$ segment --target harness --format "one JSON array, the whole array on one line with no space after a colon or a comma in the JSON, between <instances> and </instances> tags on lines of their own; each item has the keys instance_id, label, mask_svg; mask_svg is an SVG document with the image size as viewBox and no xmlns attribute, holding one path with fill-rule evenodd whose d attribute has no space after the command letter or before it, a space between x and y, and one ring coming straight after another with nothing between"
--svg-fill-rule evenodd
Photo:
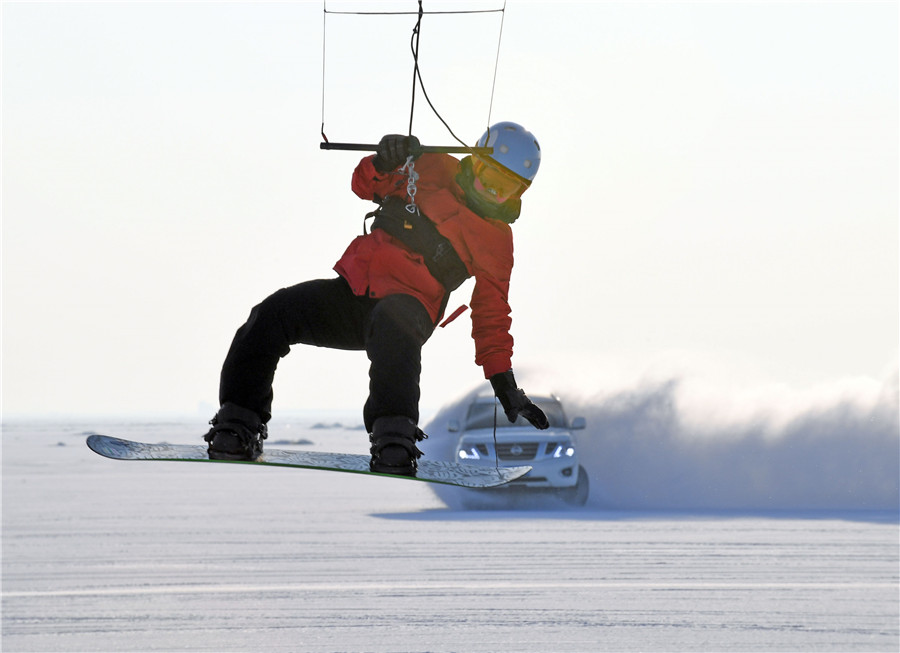
<instances>
[{"instance_id":1,"label":"harness","mask_svg":"<svg viewBox=\"0 0 900 653\"><path fill-rule=\"evenodd\" d=\"M470 274L449 239L442 235L431 220L421 212L416 204L408 204L404 199L394 196L388 196L381 201L378 209L366 215L366 219L374 217L371 228L383 230L423 257L426 266L432 276L443 285L446 291L444 304L449 294L469 278Z\"/></svg>"}]
</instances>

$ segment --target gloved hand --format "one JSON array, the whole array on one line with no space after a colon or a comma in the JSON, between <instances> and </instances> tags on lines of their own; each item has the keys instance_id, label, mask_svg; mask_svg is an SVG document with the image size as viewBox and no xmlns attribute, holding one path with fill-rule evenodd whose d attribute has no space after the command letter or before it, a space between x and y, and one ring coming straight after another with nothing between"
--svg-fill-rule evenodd
<instances>
[{"instance_id":1,"label":"gloved hand","mask_svg":"<svg viewBox=\"0 0 900 653\"><path fill-rule=\"evenodd\" d=\"M495 394L499 400L510 422L515 422L517 417L521 415L535 427L542 430L549 428L549 421L541 409L534 404L516 384L512 370L494 375L489 379Z\"/></svg>"},{"instance_id":2,"label":"gloved hand","mask_svg":"<svg viewBox=\"0 0 900 653\"><path fill-rule=\"evenodd\" d=\"M394 170L404 164L411 153L417 158L421 153L421 145L416 137L392 134L383 136L378 145L373 162L376 170L380 173L386 173Z\"/></svg>"}]
</instances>

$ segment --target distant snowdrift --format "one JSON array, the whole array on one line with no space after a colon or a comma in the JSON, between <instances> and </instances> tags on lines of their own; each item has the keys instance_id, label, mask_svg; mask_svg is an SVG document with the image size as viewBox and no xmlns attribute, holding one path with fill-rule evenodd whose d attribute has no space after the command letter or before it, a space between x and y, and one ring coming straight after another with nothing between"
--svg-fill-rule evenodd
<instances>
[{"instance_id":1,"label":"distant snowdrift","mask_svg":"<svg viewBox=\"0 0 900 653\"><path fill-rule=\"evenodd\" d=\"M893 373L887 383L846 382L803 394L780 387L752 393L731 393L683 379L652 382L583 399L560 393L570 417L585 416L589 428L578 433L582 463L592 479L589 505L595 508L665 510L900 510L900 427L897 376ZM466 404L465 399L442 411L432 423L437 430Z\"/></svg>"}]
</instances>

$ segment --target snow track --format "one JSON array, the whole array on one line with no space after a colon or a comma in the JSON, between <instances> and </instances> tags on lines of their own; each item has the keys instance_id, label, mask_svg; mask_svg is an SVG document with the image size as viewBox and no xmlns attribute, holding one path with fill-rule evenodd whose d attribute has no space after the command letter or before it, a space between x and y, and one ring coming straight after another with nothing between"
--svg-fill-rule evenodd
<instances>
[{"instance_id":1,"label":"snow track","mask_svg":"<svg viewBox=\"0 0 900 653\"><path fill-rule=\"evenodd\" d=\"M106 461L83 446L85 427L21 424L4 426L3 471L3 651L476 651L896 651L898 647L898 524L893 512L711 513L580 510L456 511L446 509L424 484L322 472ZM365 447L365 434L351 428L304 432L320 449L326 441L336 450ZM173 440L189 441L198 426L119 424L123 437L144 438L167 427Z\"/></svg>"}]
</instances>

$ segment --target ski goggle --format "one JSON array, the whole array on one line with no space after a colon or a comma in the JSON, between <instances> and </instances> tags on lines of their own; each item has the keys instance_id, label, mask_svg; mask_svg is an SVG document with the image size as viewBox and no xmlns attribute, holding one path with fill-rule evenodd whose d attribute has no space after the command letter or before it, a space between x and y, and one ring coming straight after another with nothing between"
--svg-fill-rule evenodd
<instances>
[{"instance_id":1,"label":"ski goggle","mask_svg":"<svg viewBox=\"0 0 900 653\"><path fill-rule=\"evenodd\" d=\"M528 188L528 184L513 173L504 170L487 162L481 158L473 156L474 186L478 191L486 194L498 203L502 203L511 198L517 198Z\"/></svg>"}]
</instances>

